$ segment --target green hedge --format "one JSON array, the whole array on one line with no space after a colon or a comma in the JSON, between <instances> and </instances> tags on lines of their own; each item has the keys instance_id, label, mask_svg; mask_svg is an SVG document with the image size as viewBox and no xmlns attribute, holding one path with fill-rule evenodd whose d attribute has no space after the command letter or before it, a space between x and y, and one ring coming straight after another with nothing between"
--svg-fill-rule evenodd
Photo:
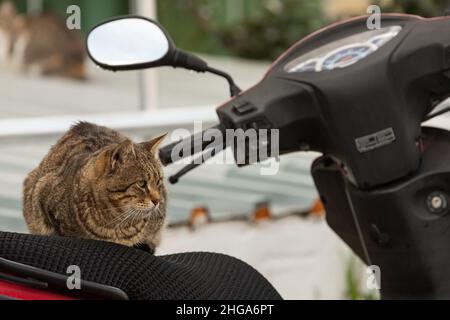
<instances>
[{"instance_id":1,"label":"green hedge","mask_svg":"<svg viewBox=\"0 0 450 320\"><path fill-rule=\"evenodd\" d=\"M82 27L84 32L88 31L94 26L101 21L114 16L126 14L129 12L129 5L127 0L44 0L43 2L44 10L58 13L61 17L67 17L66 11L68 6L72 5L76 5L80 6L82 15ZM27 0L13 0L13 1L20 12L26 12L27 6Z\"/></svg>"}]
</instances>

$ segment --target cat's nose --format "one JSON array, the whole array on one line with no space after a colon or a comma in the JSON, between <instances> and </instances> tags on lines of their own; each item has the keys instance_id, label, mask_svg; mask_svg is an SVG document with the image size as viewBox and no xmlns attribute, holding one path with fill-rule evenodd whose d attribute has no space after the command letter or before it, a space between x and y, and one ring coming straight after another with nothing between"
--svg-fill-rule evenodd
<instances>
[{"instance_id":1,"label":"cat's nose","mask_svg":"<svg viewBox=\"0 0 450 320\"><path fill-rule=\"evenodd\" d=\"M160 194L158 192L154 191L150 191L150 199L155 206L158 205L161 199L160 198Z\"/></svg>"}]
</instances>

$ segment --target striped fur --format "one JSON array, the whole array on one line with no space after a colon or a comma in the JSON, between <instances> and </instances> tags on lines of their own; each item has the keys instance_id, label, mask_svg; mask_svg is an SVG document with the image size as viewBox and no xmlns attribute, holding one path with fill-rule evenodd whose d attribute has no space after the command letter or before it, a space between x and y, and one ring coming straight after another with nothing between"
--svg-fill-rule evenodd
<instances>
[{"instance_id":1,"label":"striped fur","mask_svg":"<svg viewBox=\"0 0 450 320\"><path fill-rule=\"evenodd\" d=\"M161 231L166 217L166 192L160 163L156 156L158 147L165 136L161 136L149 142L137 144L113 130L85 122L81 122L72 127L50 150L38 167L30 173L24 182L23 197L24 216L30 232L34 234L70 236L107 241L130 246L146 244L153 248L159 244Z\"/></svg>"}]
</instances>

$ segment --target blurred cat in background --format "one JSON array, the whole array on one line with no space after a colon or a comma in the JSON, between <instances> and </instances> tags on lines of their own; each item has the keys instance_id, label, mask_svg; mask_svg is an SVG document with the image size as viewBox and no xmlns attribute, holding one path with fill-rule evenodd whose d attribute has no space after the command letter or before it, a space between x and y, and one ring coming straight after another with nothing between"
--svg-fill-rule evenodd
<instances>
[{"instance_id":1,"label":"blurred cat in background","mask_svg":"<svg viewBox=\"0 0 450 320\"><path fill-rule=\"evenodd\" d=\"M51 13L45 13L37 15L26 16L18 14L13 3L8 0L0 4L0 64L9 69L22 72L28 72L35 73L46 76L59 76L82 80L86 78L85 61L85 45L78 31L67 29L64 20Z\"/></svg>"}]
</instances>

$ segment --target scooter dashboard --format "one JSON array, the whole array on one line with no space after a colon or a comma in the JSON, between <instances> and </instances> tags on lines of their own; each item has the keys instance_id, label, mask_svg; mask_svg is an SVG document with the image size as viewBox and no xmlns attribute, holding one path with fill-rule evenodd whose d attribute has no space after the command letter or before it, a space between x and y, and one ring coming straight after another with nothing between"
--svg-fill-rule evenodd
<instances>
[{"instance_id":1,"label":"scooter dashboard","mask_svg":"<svg viewBox=\"0 0 450 320\"><path fill-rule=\"evenodd\" d=\"M364 59L379 49L398 35L403 28L400 26L392 26L364 32L356 34L337 40L315 49L294 59L285 66L285 71L289 73L320 72L331 71L340 68L346 68Z\"/></svg>"}]
</instances>

